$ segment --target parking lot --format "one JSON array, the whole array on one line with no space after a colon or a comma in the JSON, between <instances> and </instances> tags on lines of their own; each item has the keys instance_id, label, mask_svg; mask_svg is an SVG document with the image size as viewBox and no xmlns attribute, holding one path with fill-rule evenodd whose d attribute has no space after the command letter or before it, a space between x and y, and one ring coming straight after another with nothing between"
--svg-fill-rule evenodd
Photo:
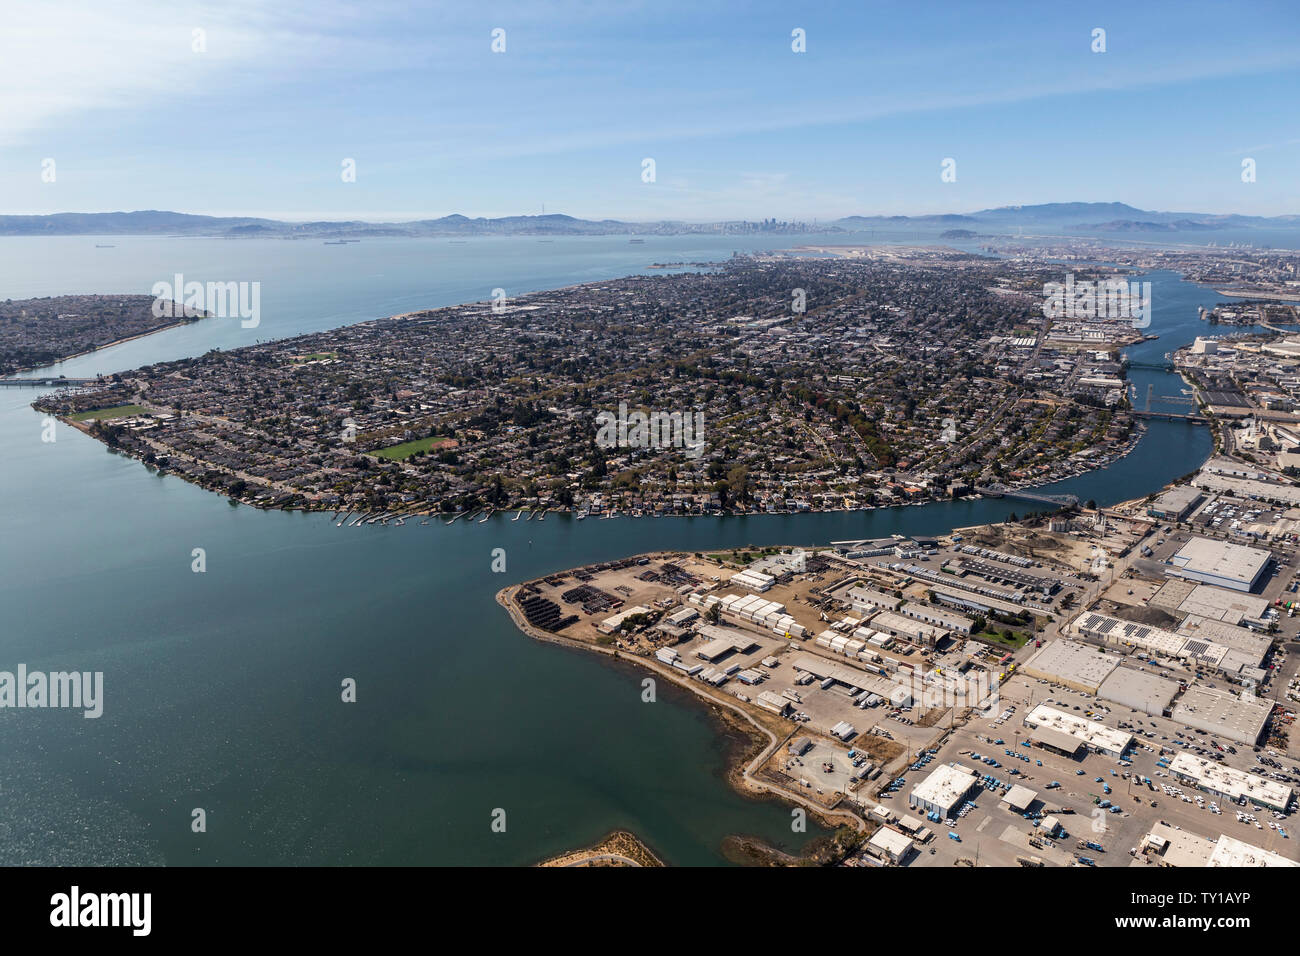
<instances>
[{"instance_id":1,"label":"parking lot","mask_svg":"<svg viewBox=\"0 0 1300 956\"><path fill-rule=\"evenodd\" d=\"M1222 833L1293 859L1300 859L1300 837L1290 817L1279 820L1272 811L1243 808L1180 783L1158 765L1161 748L1207 754L1214 750L1207 735L1195 734L1165 718L1151 717L1097 701L1087 695L1030 679L1017 679L1004 686L999 707L959 729L942 745L929 765L903 773L906 782L885 805L905 813L909 793L939 763L958 762L1006 786L976 790L971 806L953 820L954 826L930 824L937 836L910 865L952 865L963 858L989 865L1016 865L1016 856L1037 856L1050 864L1074 865L1077 854L1087 856L1099 866L1147 865L1129 854L1158 821L1213 840ZM1021 723L1025 712L1050 698L1052 706L1086 715L1113 728L1128 723L1139 741L1123 761L1091 752L1076 760L1042 748L1024 746L1030 730ZM1007 788L1018 783L1037 792L1037 802L1029 808L1034 817L1056 816L1069 836L1046 840L1035 822L1001 804ZM1257 773L1271 769L1256 762L1254 749L1221 741L1227 765ZM1287 757L1270 758L1266 751L1259 756L1281 763L1289 773L1292 763ZM1077 848L1080 839L1102 845L1103 851ZM950 829L961 837L961 843L946 837Z\"/></svg>"}]
</instances>

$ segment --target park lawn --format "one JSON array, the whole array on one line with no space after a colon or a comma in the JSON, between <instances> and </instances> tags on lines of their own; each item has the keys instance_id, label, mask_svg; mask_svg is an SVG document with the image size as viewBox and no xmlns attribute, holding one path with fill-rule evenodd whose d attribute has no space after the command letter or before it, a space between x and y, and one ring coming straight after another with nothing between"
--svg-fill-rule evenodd
<instances>
[{"instance_id":1,"label":"park lawn","mask_svg":"<svg viewBox=\"0 0 1300 956\"><path fill-rule=\"evenodd\" d=\"M376 457L397 461L404 460L419 452L425 452L450 440L445 436L440 437L427 437L403 443L369 453Z\"/></svg>"},{"instance_id":2,"label":"park lawn","mask_svg":"<svg viewBox=\"0 0 1300 956\"><path fill-rule=\"evenodd\" d=\"M104 420L131 417L143 414L152 414L152 410L136 404L129 404L110 408L93 410L74 414L68 417L72 421Z\"/></svg>"},{"instance_id":3,"label":"park lawn","mask_svg":"<svg viewBox=\"0 0 1300 956\"><path fill-rule=\"evenodd\" d=\"M1008 640L1001 630L996 631L986 630L977 636L982 639L1010 648L1017 649L1023 647L1030 639L1030 634L1013 630L1013 638Z\"/></svg>"}]
</instances>

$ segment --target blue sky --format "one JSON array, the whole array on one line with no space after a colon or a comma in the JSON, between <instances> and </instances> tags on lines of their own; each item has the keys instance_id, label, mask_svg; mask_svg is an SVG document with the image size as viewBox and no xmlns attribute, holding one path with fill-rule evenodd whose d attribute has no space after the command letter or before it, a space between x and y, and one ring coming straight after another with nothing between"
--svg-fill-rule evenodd
<instances>
[{"instance_id":1,"label":"blue sky","mask_svg":"<svg viewBox=\"0 0 1300 956\"><path fill-rule=\"evenodd\" d=\"M406 219L454 213L495 216L545 211L621 219L830 218L852 214L919 214L1052 201L1124 201L1150 210L1300 214L1300 14L1293 3L707 3L693 2L358 3L239 0L215 4L138 0L112 5L92 0L7 0L0 12L0 213L153 209L290 218ZM1257 182L1240 181L1244 157L1256 159ZM941 182L940 163L955 158L957 182ZM506 52L491 51L491 30L506 30ZM1106 30L1106 53L1092 53L1092 30ZM339 177L344 158L356 160L356 183ZM656 160L656 182L640 180L645 157ZM806 53L791 50L793 29L806 31ZM41 182L42 161L55 160L55 182ZM205 30L206 51L194 52L194 29Z\"/></svg>"}]
</instances>

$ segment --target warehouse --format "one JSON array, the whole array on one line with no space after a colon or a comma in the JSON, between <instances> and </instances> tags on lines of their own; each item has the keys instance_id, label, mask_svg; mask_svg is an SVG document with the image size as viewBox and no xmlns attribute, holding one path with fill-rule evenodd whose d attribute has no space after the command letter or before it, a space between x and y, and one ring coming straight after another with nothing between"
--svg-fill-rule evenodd
<instances>
[{"instance_id":1,"label":"warehouse","mask_svg":"<svg viewBox=\"0 0 1300 956\"><path fill-rule=\"evenodd\" d=\"M774 576L747 569L733 574L728 583L738 586L744 587L757 592L765 592L776 584L776 580Z\"/></svg>"},{"instance_id":2,"label":"warehouse","mask_svg":"<svg viewBox=\"0 0 1300 956\"><path fill-rule=\"evenodd\" d=\"M901 602L901 599L892 594L873 588L861 585L855 585L848 590L845 600L855 609L861 611L895 610Z\"/></svg>"},{"instance_id":3,"label":"warehouse","mask_svg":"<svg viewBox=\"0 0 1300 956\"><path fill-rule=\"evenodd\" d=\"M1169 772L1178 780L1212 795L1239 802L1243 799L1279 811L1285 811L1293 796L1291 788L1287 785L1186 753L1179 753L1170 761Z\"/></svg>"},{"instance_id":4,"label":"warehouse","mask_svg":"<svg viewBox=\"0 0 1300 956\"><path fill-rule=\"evenodd\" d=\"M937 766L925 780L913 789L909 798L910 805L928 812L935 812L945 816L951 815L971 793L977 785L979 778L976 772L959 764Z\"/></svg>"},{"instance_id":5,"label":"warehouse","mask_svg":"<svg viewBox=\"0 0 1300 956\"><path fill-rule=\"evenodd\" d=\"M1179 688L1179 683L1145 672L1119 667L1099 686L1098 695L1104 699L1152 716L1162 716L1166 714Z\"/></svg>"},{"instance_id":6,"label":"warehouse","mask_svg":"<svg viewBox=\"0 0 1300 956\"><path fill-rule=\"evenodd\" d=\"M1269 551L1204 538L1194 537L1171 557L1165 569L1168 574L1241 592L1251 592L1260 580L1272 556Z\"/></svg>"},{"instance_id":7,"label":"warehouse","mask_svg":"<svg viewBox=\"0 0 1300 956\"><path fill-rule=\"evenodd\" d=\"M1273 852L1268 851L1225 834L1220 834L1207 865L1211 867L1296 867L1300 864Z\"/></svg>"},{"instance_id":8,"label":"warehouse","mask_svg":"<svg viewBox=\"0 0 1300 956\"><path fill-rule=\"evenodd\" d=\"M967 636L971 634L974 623L972 619L962 615L946 611L924 604L912 602L904 605L898 610L899 614L920 622L932 625L946 631L959 633Z\"/></svg>"},{"instance_id":9,"label":"warehouse","mask_svg":"<svg viewBox=\"0 0 1300 956\"><path fill-rule=\"evenodd\" d=\"M1172 712L1172 719L1194 729L1199 729L1235 742L1253 746L1262 734L1272 710L1272 702L1264 699L1237 697L1221 691L1194 685L1186 690Z\"/></svg>"},{"instance_id":10,"label":"warehouse","mask_svg":"<svg viewBox=\"0 0 1300 956\"><path fill-rule=\"evenodd\" d=\"M706 661L715 662L732 653L745 653L758 646L756 642L747 635L733 633L716 636L694 651L697 657Z\"/></svg>"},{"instance_id":11,"label":"warehouse","mask_svg":"<svg viewBox=\"0 0 1300 956\"><path fill-rule=\"evenodd\" d=\"M670 615L666 618L666 622L671 625L677 627L681 627L693 621L699 617L699 612L693 608L689 608L683 607Z\"/></svg>"},{"instance_id":12,"label":"warehouse","mask_svg":"<svg viewBox=\"0 0 1300 956\"><path fill-rule=\"evenodd\" d=\"M1107 756L1121 757L1133 742L1132 734L1111 728L1092 720L1045 705L1039 705L1025 717L1024 724L1034 729L1030 740L1071 756L1083 747Z\"/></svg>"},{"instance_id":13,"label":"warehouse","mask_svg":"<svg viewBox=\"0 0 1300 956\"><path fill-rule=\"evenodd\" d=\"M1041 679L1090 694L1095 694L1103 682L1117 667L1117 661L1086 644L1069 640L1061 639L1049 643L1037 651L1021 668L1021 672L1028 676Z\"/></svg>"},{"instance_id":14,"label":"warehouse","mask_svg":"<svg viewBox=\"0 0 1300 956\"><path fill-rule=\"evenodd\" d=\"M791 708L791 702L782 696L769 691L762 691L755 697L754 703L763 709L783 717Z\"/></svg>"},{"instance_id":15,"label":"warehouse","mask_svg":"<svg viewBox=\"0 0 1300 956\"><path fill-rule=\"evenodd\" d=\"M1300 863L1222 833L1216 842L1160 822L1155 825L1142 842L1142 852L1149 857L1157 858L1163 866L1173 867L1297 867Z\"/></svg>"},{"instance_id":16,"label":"warehouse","mask_svg":"<svg viewBox=\"0 0 1300 956\"><path fill-rule=\"evenodd\" d=\"M1187 638L1166 630L1093 612L1083 612L1069 626L1082 636L1114 646L1125 648L1133 648L1170 658L1178 658L1187 644Z\"/></svg>"},{"instance_id":17,"label":"warehouse","mask_svg":"<svg viewBox=\"0 0 1300 956\"><path fill-rule=\"evenodd\" d=\"M1269 606L1267 599L1209 585L1192 585L1183 598L1171 606L1183 614L1218 620L1230 625L1240 625L1244 622L1260 622ZM1150 603L1165 606L1157 601L1171 585L1186 587L1191 583L1171 580L1165 584Z\"/></svg>"},{"instance_id":18,"label":"warehouse","mask_svg":"<svg viewBox=\"0 0 1300 956\"><path fill-rule=\"evenodd\" d=\"M870 629L922 646L933 647L939 638L947 636L948 632L910 619L894 612L880 612L869 620Z\"/></svg>"},{"instance_id":19,"label":"warehouse","mask_svg":"<svg viewBox=\"0 0 1300 956\"><path fill-rule=\"evenodd\" d=\"M803 653L795 656L791 663L795 669L812 675L821 680L830 679L854 692L867 691L890 701L893 706L911 706L913 697L907 687L881 676L841 664L831 662L810 654Z\"/></svg>"},{"instance_id":20,"label":"warehouse","mask_svg":"<svg viewBox=\"0 0 1300 956\"><path fill-rule=\"evenodd\" d=\"M1161 521L1180 521L1187 517L1204 498L1203 494L1197 489L1191 486L1178 486L1162 494L1153 501L1147 510L1147 514Z\"/></svg>"},{"instance_id":21,"label":"warehouse","mask_svg":"<svg viewBox=\"0 0 1300 956\"><path fill-rule=\"evenodd\" d=\"M1295 486L1255 480L1233 478L1202 472L1193 479L1193 483L1209 492L1224 493L1240 498L1247 498L1274 503L1288 507L1300 507L1300 489Z\"/></svg>"},{"instance_id":22,"label":"warehouse","mask_svg":"<svg viewBox=\"0 0 1300 956\"><path fill-rule=\"evenodd\" d=\"M906 859L913 849L913 840L895 830L888 827L882 827L868 840L868 846L875 854L896 864L900 863Z\"/></svg>"},{"instance_id":23,"label":"warehouse","mask_svg":"<svg viewBox=\"0 0 1300 956\"><path fill-rule=\"evenodd\" d=\"M626 609L619 613L602 621L598 626L598 631L603 634L610 634L619 629L624 620L635 615L645 615L650 613L650 608L638 605Z\"/></svg>"},{"instance_id":24,"label":"warehouse","mask_svg":"<svg viewBox=\"0 0 1300 956\"><path fill-rule=\"evenodd\" d=\"M1188 616L1177 630L1188 637L1219 644L1237 652L1240 659L1248 662L1251 667L1260 667L1272 644L1272 637L1213 618L1207 618L1192 614Z\"/></svg>"}]
</instances>

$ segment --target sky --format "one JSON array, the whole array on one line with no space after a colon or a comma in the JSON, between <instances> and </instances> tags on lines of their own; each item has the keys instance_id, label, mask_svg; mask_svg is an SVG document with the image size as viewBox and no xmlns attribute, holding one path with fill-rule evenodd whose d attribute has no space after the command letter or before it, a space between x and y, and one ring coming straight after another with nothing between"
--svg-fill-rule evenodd
<instances>
[{"instance_id":1,"label":"sky","mask_svg":"<svg viewBox=\"0 0 1300 956\"><path fill-rule=\"evenodd\" d=\"M1121 201L1152 210L1267 215L1300 214L1300 6L1292 3L1171 3L819 2L815 3L601 2L442 3L227 0L212 4L167 0L6 0L0 8L0 214L147 209L278 218L400 220L448 215L492 216L549 213L630 220L831 219L847 215L921 215L1044 202ZM1255 182L1241 181L1245 159L1254 159ZM493 51L493 30L504 31L504 51Z\"/></svg>"}]
</instances>

